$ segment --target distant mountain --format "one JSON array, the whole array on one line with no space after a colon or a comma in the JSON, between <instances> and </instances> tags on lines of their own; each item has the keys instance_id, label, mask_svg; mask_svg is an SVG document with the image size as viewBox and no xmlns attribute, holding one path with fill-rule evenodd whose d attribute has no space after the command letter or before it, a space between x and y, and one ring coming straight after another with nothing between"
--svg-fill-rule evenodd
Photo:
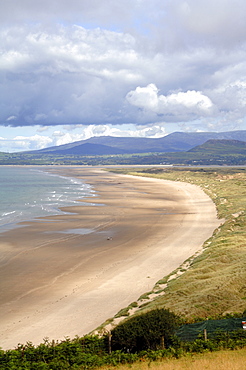
<instances>
[{"instance_id":1,"label":"distant mountain","mask_svg":"<svg viewBox=\"0 0 246 370\"><path fill-rule=\"evenodd\" d=\"M193 133L175 132L164 137L155 139L153 138L125 137L113 137L109 136L93 137L89 139L75 142L58 146L51 147L40 150L26 152L26 153L39 154L39 153L67 155L98 155L123 154L146 153L166 153L187 151L210 140L235 140L246 141L246 130L242 131L234 131L218 133L211 132L197 133Z\"/></svg>"},{"instance_id":2,"label":"distant mountain","mask_svg":"<svg viewBox=\"0 0 246 370\"><path fill-rule=\"evenodd\" d=\"M120 154L124 154L128 151L119 148L111 147L107 145L99 144L95 144L87 142L83 144L79 144L72 147L65 148L61 148L61 146L55 147L54 146L55 149L51 151L43 151L43 153L49 153L67 155L71 154L76 155L109 155Z\"/></svg>"},{"instance_id":3,"label":"distant mountain","mask_svg":"<svg viewBox=\"0 0 246 370\"><path fill-rule=\"evenodd\" d=\"M213 140L209 140L203 144L195 147L189 150L188 153L197 153L201 154L205 152L211 155L226 155L230 154L231 155L236 154L245 155L246 157L246 143L245 141L233 140L217 140L211 139Z\"/></svg>"},{"instance_id":4,"label":"distant mountain","mask_svg":"<svg viewBox=\"0 0 246 370\"><path fill-rule=\"evenodd\" d=\"M0 164L5 165L111 165L187 165L246 165L246 131L219 133L200 133L196 134L182 133L174 133L163 138L157 139L125 138L103 137L92 138L88 140L45 149L31 152L7 153L0 153ZM216 139L210 137L212 136L217 137ZM227 139L231 136L235 138ZM222 136L222 140L217 138ZM234 139L240 137L241 140ZM157 144L153 148L153 143ZM198 145L193 145L198 142ZM185 147L186 149L180 150Z\"/></svg>"}]
</instances>

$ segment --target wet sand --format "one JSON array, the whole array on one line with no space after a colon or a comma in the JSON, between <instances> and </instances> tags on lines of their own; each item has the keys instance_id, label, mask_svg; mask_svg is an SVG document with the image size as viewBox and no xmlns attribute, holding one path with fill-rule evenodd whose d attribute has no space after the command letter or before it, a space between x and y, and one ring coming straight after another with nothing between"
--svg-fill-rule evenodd
<instances>
[{"instance_id":1,"label":"wet sand","mask_svg":"<svg viewBox=\"0 0 246 370\"><path fill-rule=\"evenodd\" d=\"M204 241L209 238L221 222L217 219L215 206L208 196L197 186L183 183L113 174L96 168L84 167L54 167L47 170L64 175L80 178L93 186L97 196L82 199L83 204L63 209L70 214L40 218L32 222L23 223L17 228L0 234L0 345L3 349L14 348L19 343L32 342L36 345L42 342L44 338L62 340L66 337L81 336L90 332L107 319L113 316L122 308L139 298L141 294L151 289L158 280L178 267L181 263L200 249Z\"/></svg>"}]
</instances>

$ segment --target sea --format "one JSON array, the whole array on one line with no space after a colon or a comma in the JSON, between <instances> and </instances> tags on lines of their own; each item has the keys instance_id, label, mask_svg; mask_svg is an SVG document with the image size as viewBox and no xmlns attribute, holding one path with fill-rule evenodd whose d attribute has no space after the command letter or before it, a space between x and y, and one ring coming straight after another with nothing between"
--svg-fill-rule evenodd
<instances>
[{"instance_id":1,"label":"sea","mask_svg":"<svg viewBox=\"0 0 246 370\"><path fill-rule=\"evenodd\" d=\"M65 214L60 208L78 204L82 205L81 199L90 196L96 196L96 194L91 186L76 178L62 176L48 172L43 169L24 167L10 167L0 166L0 233L4 232L16 227L19 222L33 220L38 217L54 215Z\"/></svg>"}]
</instances>

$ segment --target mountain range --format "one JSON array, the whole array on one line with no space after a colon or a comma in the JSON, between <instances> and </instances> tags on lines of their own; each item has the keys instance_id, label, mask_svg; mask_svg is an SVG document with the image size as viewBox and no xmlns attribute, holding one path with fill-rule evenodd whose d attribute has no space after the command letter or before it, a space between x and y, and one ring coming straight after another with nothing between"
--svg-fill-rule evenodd
<instances>
[{"instance_id":1,"label":"mountain range","mask_svg":"<svg viewBox=\"0 0 246 370\"><path fill-rule=\"evenodd\" d=\"M0 152L0 165L152 165L156 164L175 165L238 165L246 166L246 130L234 131L218 133L211 132L195 133L174 132L161 138L115 137L108 136L96 137L63 145L51 147L39 150L13 153L6 153Z\"/></svg>"},{"instance_id":2,"label":"mountain range","mask_svg":"<svg viewBox=\"0 0 246 370\"><path fill-rule=\"evenodd\" d=\"M89 139L75 142L58 146L55 146L39 150L24 152L31 154L41 154L68 155L81 155L83 156L127 154L142 153L166 153L187 151L195 147L203 144L209 140L227 140L246 141L246 130L242 130L240 131L233 131L216 133L212 132L187 133L181 132L175 132L160 138L119 137L103 136L97 137L93 137Z\"/></svg>"}]
</instances>

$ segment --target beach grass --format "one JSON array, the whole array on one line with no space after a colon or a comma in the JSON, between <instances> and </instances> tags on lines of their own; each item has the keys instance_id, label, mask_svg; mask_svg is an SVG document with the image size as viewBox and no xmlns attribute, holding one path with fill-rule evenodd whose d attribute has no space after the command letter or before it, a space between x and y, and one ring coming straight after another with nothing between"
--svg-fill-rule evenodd
<instances>
[{"instance_id":1,"label":"beach grass","mask_svg":"<svg viewBox=\"0 0 246 370\"><path fill-rule=\"evenodd\" d=\"M183 370L187 369L192 370L204 370L202 369L211 370L223 370L227 369L234 370L238 370L245 369L246 348L233 351L229 350L225 350L217 352L198 354L190 354L185 356L178 359L163 359L162 361L154 362L140 362L129 365L117 365L117 370L127 370L130 368L133 370L145 370L149 369L156 370ZM111 367L103 367L102 370L112 369L112 365Z\"/></svg>"},{"instance_id":2,"label":"beach grass","mask_svg":"<svg viewBox=\"0 0 246 370\"><path fill-rule=\"evenodd\" d=\"M153 293L159 291L163 294L156 294L156 298L144 303L134 314L141 313L157 308L168 308L191 322L198 318L213 318L229 314L242 313L246 310L246 168L225 168L188 168L166 169L156 168L133 170L126 169L118 171L137 176L145 176L167 180L188 182L199 186L209 195L216 205L218 216L222 222L221 226L215 230L211 238L204 243L202 251L188 260L174 272L160 280L153 289ZM162 283L165 287L161 289Z\"/></svg>"}]
</instances>

